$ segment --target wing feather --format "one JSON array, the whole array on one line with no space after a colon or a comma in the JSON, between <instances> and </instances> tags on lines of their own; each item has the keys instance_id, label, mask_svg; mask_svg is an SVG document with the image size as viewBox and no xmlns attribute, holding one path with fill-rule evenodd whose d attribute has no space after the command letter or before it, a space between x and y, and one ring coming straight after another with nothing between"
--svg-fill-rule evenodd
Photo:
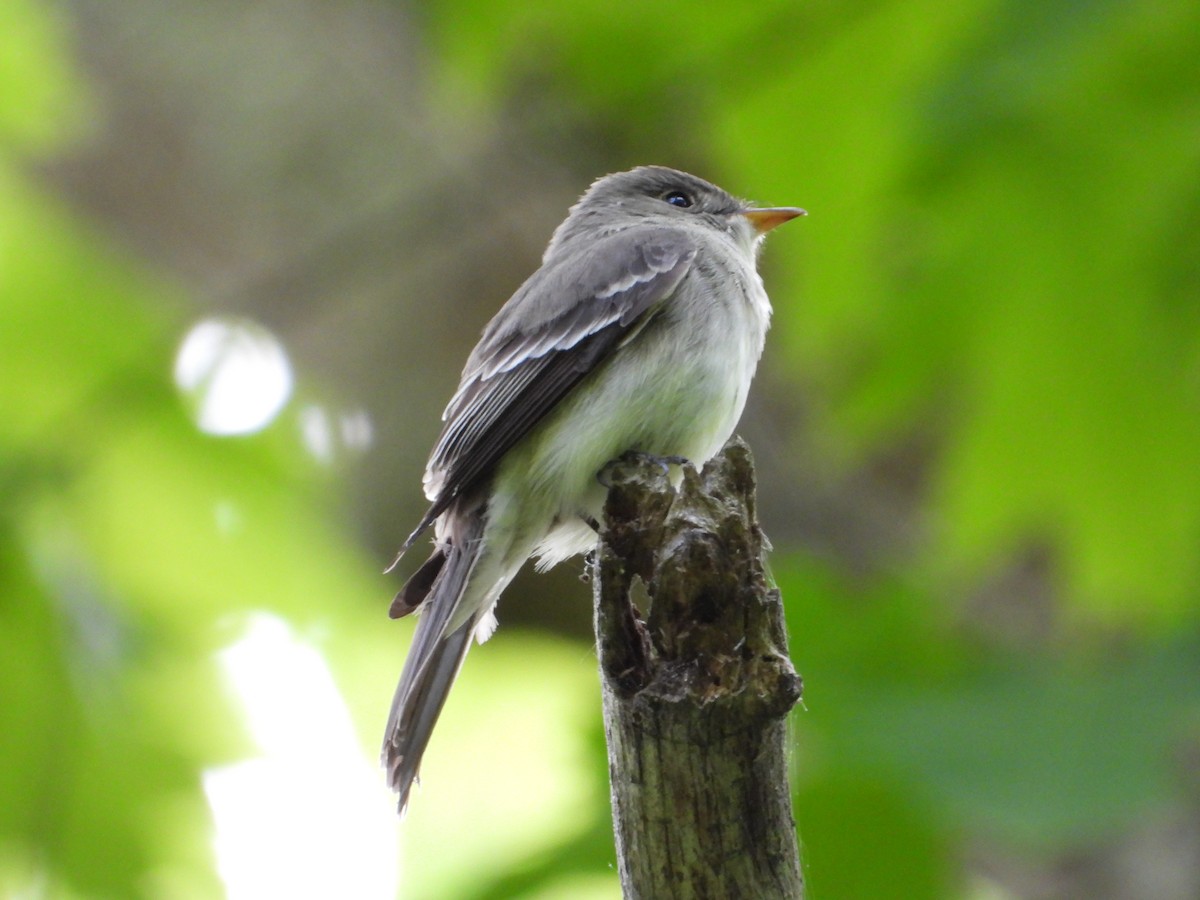
<instances>
[{"instance_id":1,"label":"wing feather","mask_svg":"<svg viewBox=\"0 0 1200 900\"><path fill-rule=\"evenodd\" d=\"M467 362L460 385L443 414L444 425L427 466L424 485L432 504L404 545L405 549L456 497L490 475L504 454L533 428L550 410L674 292L692 264L696 248L687 234L676 229L645 226L625 230L548 261L517 292L489 324Z\"/></svg>"}]
</instances>

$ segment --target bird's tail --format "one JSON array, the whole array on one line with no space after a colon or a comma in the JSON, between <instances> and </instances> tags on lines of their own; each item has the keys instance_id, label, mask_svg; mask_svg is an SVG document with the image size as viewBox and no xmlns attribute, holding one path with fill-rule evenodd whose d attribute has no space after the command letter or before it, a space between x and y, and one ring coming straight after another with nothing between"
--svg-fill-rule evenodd
<instances>
[{"instance_id":1,"label":"bird's tail","mask_svg":"<svg viewBox=\"0 0 1200 900\"><path fill-rule=\"evenodd\" d=\"M467 589L480 552L482 516L464 516L450 541L438 547L433 556L413 575L397 597L401 615L421 607L416 631L393 700L382 750L382 760L390 787L399 794L399 810L403 812L432 731L469 648L480 621L491 613L486 609L477 612L448 634L446 627ZM399 611L393 604L393 616Z\"/></svg>"}]
</instances>

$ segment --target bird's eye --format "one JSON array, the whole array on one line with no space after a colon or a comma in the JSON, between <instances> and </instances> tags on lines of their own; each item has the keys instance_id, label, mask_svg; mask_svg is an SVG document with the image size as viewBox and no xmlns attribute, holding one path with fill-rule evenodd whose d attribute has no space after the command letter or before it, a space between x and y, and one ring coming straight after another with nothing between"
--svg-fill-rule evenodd
<instances>
[{"instance_id":1,"label":"bird's eye","mask_svg":"<svg viewBox=\"0 0 1200 900\"><path fill-rule=\"evenodd\" d=\"M687 208L692 206L693 202L689 195L681 191L673 191L666 194L663 198L667 203L681 208Z\"/></svg>"}]
</instances>

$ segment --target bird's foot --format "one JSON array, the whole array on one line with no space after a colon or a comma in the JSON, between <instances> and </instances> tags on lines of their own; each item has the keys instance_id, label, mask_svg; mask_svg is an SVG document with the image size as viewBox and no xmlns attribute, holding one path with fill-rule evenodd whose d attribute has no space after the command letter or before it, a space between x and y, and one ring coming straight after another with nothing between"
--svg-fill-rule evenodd
<instances>
[{"instance_id":1,"label":"bird's foot","mask_svg":"<svg viewBox=\"0 0 1200 900\"><path fill-rule=\"evenodd\" d=\"M596 563L596 550L592 549L584 555L584 567L579 576L580 580L585 583L589 583L592 579Z\"/></svg>"},{"instance_id":2,"label":"bird's foot","mask_svg":"<svg viewBox=\"0 0 1200 900\"><path fill-rule=\"evenodd\" d=\"M625 451L619 458L607 462L599 471L596 476L598 482L607 489L612 487L611 476L611 471L613 467L623 462L639 461L655 463L661 467L664 475L669 473L670 465L692 465L692 461L681 455L660 455L638 450Z\"/></svg>"}]
</instances>

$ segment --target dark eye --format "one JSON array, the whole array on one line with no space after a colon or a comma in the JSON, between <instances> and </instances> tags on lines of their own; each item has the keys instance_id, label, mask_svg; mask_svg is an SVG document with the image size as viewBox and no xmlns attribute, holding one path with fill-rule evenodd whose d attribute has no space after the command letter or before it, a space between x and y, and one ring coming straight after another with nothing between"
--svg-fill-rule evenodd
<instances>
[{"instance_id":1,"label":"dark eye","mask_svg":"<svg viewBox=\"0 0 1200 900\"><path fill-rule=\"evenodd\" d=\"M692 206L693 202L689 195L681 191L673 191L666 194L663 198L667 203L681 208L687 208Z\"/></svg>"}]
</instances>

